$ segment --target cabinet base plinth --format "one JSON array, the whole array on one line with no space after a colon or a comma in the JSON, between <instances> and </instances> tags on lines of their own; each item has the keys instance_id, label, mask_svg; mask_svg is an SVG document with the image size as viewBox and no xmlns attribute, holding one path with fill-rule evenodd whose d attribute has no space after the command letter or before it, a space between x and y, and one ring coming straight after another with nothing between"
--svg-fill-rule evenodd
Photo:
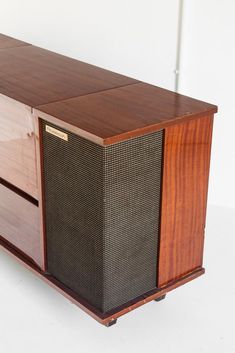
<instances>
[{"instance_id":1,"label":"cabinet base plinth","mask_svg":"<svg viewBox=\"0 0 235 353\"><path fill-rule=\"evenodd\" d=\"M123 315L143 305L144 304L154 300L156 301L161 300L165 297L166 293L200 276L205 272L204 268L198 268L191 272L176 280L171 282L164 286L151 291L111 311L106 313L101 312L92 306L83 299L60 282L51 276L41 270L32 262L15 248L16 247L10 245L1 238L0 239L0 247L8 253L12 255L20 262L26 267L35 273L39 276L51 286L56 289L64 296L91 316L100 323L108 327L116 323L117 319Z\"/></svg>"}]
</instances>

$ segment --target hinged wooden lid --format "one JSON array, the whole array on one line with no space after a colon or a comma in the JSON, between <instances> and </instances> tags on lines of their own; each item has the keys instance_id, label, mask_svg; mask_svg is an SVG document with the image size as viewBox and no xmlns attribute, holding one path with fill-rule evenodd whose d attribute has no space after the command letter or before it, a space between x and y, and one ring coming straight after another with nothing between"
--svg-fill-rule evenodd
<instances>
[{"instance_id":1,"label":"hinged wooden lid","mask_svg":"<svg viewBox=\"0 0 235 353\"><path fill-rule=\"evenodd\" d=\"M68 126L72 126L74 131L102 145L107 145L164 128L169 125L197 117L214 114L217 110L216 106L129 78L95 66L51 52L5 36L0 34L0 43L3 47L0 51L0 93L36 109L36 114L41 117L44 113L55 118Z\"/></svg>"}]
</instances>

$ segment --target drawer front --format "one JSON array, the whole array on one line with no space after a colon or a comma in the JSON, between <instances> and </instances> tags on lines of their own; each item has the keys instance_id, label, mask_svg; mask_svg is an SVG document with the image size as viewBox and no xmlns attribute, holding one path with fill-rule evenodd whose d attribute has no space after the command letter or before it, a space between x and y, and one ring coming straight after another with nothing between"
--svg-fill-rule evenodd
<instances>
[{"instance_id":1,"label":"drawer front","mask_svg":"<svg viewBox=\"0 0 235 353\"><path fill-rule=\"evenodd\" d=\"M39 208L31 202L22 197L4 185L0 183L0 235L9 242L15 246L36 262L41 267L42 259L41 244L39 228Z\"/></svg>"},{"instance_id":2,"label":"drawer front","mask_svg":"<svg viewBox=\"0 0 235 353\"><path fill-rule=\"evenodd\" d=\"M36 168L35 136L34 132L33 121L31 114L31 108L2 95L0 95L0 128L1 126L0 135L0 177L37 199L38 199L37 177Z\"/></svg>"}]
</instances>

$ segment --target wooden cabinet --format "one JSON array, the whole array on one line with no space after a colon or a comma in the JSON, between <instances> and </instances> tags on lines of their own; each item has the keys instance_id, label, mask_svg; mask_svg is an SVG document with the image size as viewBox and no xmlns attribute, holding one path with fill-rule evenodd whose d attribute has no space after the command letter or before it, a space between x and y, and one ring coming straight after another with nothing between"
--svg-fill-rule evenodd
<instances>
[{"instance_id":1,"label":"wooden cabinet","mask_svg":"<svg viewBox=\"0 0 235 353\"><path fill-rule=\"evenodd\" d=\"M101 323L107 325L114 324L117 318L147 302L161 298L168 292L203 274L203 250L213 117L217 110L216 106L129 78L28 44L0 34L0 245L23 262L29 268ZM102 300L97 304L96 299L103 296L107 299L105 309ZM116 301L110 302L114 294L110 289L115 289ZM113 280L115 274L120 280Z\"/></svg>"}]
</instances>

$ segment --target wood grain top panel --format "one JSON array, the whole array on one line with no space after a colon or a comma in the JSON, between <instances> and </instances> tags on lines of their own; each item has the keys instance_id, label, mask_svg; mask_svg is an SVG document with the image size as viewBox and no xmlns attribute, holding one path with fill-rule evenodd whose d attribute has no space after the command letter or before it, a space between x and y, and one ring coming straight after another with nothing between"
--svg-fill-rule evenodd
<instances>
[{"instance_id":1,"label":"wood grain top panel","mask_svg":"<svg viewBox=\"0 0 235 353\"><path fill-rule=\"evenodd\" d=\"M197 100L154 86L142 83L135 84L85 96L66 100L37 107L37 114L40 118L43 112L79 129L78 133L82 131L86 133L98 137L102 144L106 145L164 128L169 125L201 116L215 113L218 110L216 106Z\"/></svg>"},{"instance_id":2,"label":"wood grain top panel","mask_svg":"<svg viewBox=\"0 0 235 353\"><path fill-rule=\"evenodd\" d=\"M11 48L16 47L26 46L31 45L27 43L13 38L6 35L0 33L0 50L3 49Z\"/></svg>"},{"instance_id":3,"label":"wood grain top panel","mask_svg":"<svg viewBox=\"0 0 235 353\"><path fill-rule=\"evenodd\" d=\"M28 106L40 110L39 115L44 113L78 130L77 132L103 145L110 144L164 128L168 125L208 114L212 114L217 111L217 107L158 87L153 86L83 62L22 42L0 34L0 48L5 45L5 49L0 50L0 94L7 96Z\"/></svg>"},{"instance_id":4,"label":"wood grain top panel","mask_svg":"<svg viewBox=\"0 0 235 353\"><path fill-rule=\"evenodd\" d=\"M127 77L65 56L37 47L30 45L4 50L0 50L0 93L12 98L31 107L75 97L131 84L139 82L135 80Z\"/></svg>"}]
</instances>

